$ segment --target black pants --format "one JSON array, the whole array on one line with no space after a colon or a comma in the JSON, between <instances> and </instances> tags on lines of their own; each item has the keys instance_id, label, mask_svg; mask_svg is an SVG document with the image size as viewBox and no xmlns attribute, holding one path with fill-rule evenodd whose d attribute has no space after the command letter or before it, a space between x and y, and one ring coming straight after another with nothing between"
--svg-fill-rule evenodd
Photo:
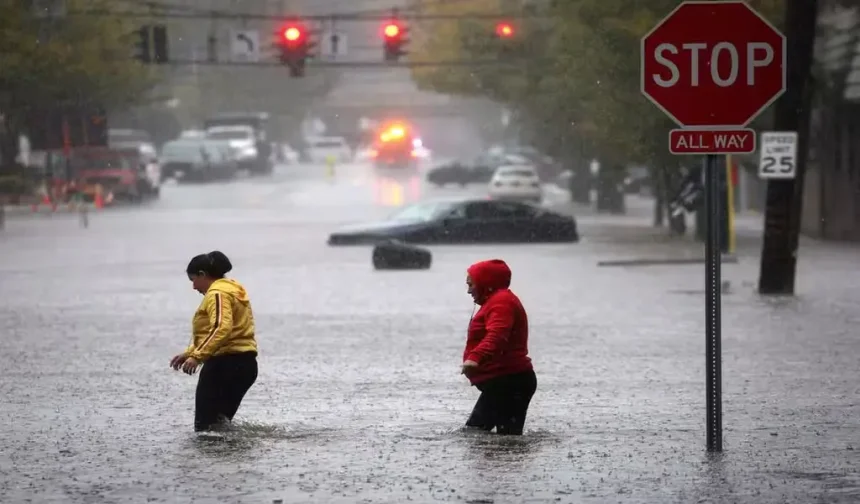
<instances>
[{"instance_id":1,"label":"black pants","mask_svg":"<svg viewBox=\"0 0 860 504\"><path fill-rule=\"evenodd\" d=\"M497 434L506 435L522 435L528 407L537 387L537 382L534 370L520 373L498 377L476 385L481 394L465 426L491 431L495 426Z\"/></svg>"},{"instance_id":2,"label":"black pants","mask_svg":"<svg viewBox=\"0 0 860 504\"><path fill-rule=\"evenodd\" d=\"M200 372L196 392L194 429L199 432L209 430L221 424L226 420L232 420L237 411L244 396L256 380L258 371L256 356L256 352L241 353L221 355L212 357L205 362Z\"/></svg>"}]
</instances>

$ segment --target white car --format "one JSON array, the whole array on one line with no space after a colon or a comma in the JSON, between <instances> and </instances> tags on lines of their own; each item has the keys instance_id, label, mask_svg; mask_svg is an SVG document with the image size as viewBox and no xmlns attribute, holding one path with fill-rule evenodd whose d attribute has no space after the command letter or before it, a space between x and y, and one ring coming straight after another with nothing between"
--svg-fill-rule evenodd
<instances>
[{"instance_id":1,"label":"white car","mask_svg":"<svg viewBox=\"0 0 860 504\"><path fill-rule=\"evenodd\" d=\"M241 164L251 163L257 159L258 154L256 144L256 138L254 129L249 126L219 126L210 128L206 130L205 134L208 139L227 143L232 150L237 160Z\"/></svg>"},{"instance_id":2,"label":"white car","mask_svg":"<svg viewBox=\"0 0 860 504\"><path fill-rule=\"evenodd\" d=\"M489 194L492 199L524 200L540 203L543 198L543 192L538 174L534 166L528 165L504 165L497 168L489 184Z\"/></svg>"},{"instance_id":3,"label":"white car","mask_svg":"<svg viewBox=\"0 0 860 504\"><path fill-rule=\"evenodd\" d=\"M307 139L307 151L310 161L314 163L325 163L331 160L338 162L349 162L353 160L353 153L344 138L340 137L316 137Z\"/></svg>"},{"instance_id":4,"label":"white car","mask_svg":"<svg viewBox=\"0 0 860 504\"><path fill-rule=\"evenodd\" d=\"M205 131L194 129L187 130L183 130L178 138L182 139L200 139L206 137Z\"/></svg>"}]
</instances>

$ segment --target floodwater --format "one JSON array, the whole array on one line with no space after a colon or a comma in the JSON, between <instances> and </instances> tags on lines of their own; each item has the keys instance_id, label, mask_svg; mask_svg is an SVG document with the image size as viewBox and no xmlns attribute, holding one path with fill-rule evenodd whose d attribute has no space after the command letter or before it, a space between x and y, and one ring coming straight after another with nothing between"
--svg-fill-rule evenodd
<instances>
[{"instance_id":1,"label":"floodwater","mask_svg":"<svg viewBox=\"0 0 860 504\"><path fill-rule=\"evenodd\" d=\"M855 248L804 244L798 300L761 301L752 292L758 263L753 251L742 251L740 264L724 266L731 287L723 300L725 453L711 456L704 451L704 275L702 267L598 268L599 259L666 254L669 248L606 226L606 218L582 217L583 240L580 244L436 247L431 271L379 272L372 270L368 248L327 248L326 235L340 224L380 217L405 201L455 191L428 189L419 182L382 180L369 167L343 166L335 180L325 180L322 167L284 167L271 179L245 179L226 184L165 187L162 200L141 208L95 212L88 229L80 229L73 215L12 217L0 237L0 332L2 339L0 394L0 502L69 503L355 503L450 502L479 503L574 502L667 503L847 503L860 501L860 405L860 340L857 336L860 279ZM260 374L238 413L235 432L200 436L191 432L195 379L168 369L168 360L188 343L191 316L199 300L183 273L190 256L214 249L225 251L234 263L232 275L249 288L258 327ZM524 437L507 439L460 429L478 395L458 372L471 305L464 282L465 268L475 260L503 257L514 270L513 286L530 312L532 353L539 381Z\"/></svg>"}]
</instances>

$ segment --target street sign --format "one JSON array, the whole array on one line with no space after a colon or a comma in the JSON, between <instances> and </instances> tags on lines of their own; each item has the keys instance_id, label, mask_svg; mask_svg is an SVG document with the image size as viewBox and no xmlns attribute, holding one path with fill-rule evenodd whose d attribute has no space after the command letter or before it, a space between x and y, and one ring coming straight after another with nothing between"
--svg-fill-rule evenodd
<instances>
[{"instance_id":1,"label":"street sign","mask_svg":"<svg viewBox=\"0 0 860 504\"><path fill-rule=\"evenodd\" d=\"M793 179L796 174L797 148L798 136L797 132L762 132L760 144L759 177L763 179Z\"/></svg>"},{"instance_id":2,"label":"street sign","mask_svg":"<svg viewBox=\"0 0 860 504\"><path fill-rule=\"evenodd\" d=\"M684 1L641 39L641 92L681 127L710 129L743 128L779 97L786 90L786 43L784 35L743 1Z\"/></svg>"},{"instance_id":3,"label":"street sign","mask_svg":"<svg viewBox=\"0 0 860 504\"><path fill-rule=\"evenodd\" d=\"M669 136L669 152L678 155L727 154L747 154L755 152L756 136L754 131L750 129L726 130L710 130L672 129Z\"/></svg>"},{"instance_id":4,"label":"street sign","mask_svg":"<svg viewBox=\"0 0 860 504\"><path fill-rule=\"evenodd\" d=\"M707 234L705 246L706 278L706 441L708 451L722 452L721 345L721 232L719 224L722 208L720 189L723 169L716 154L749 153L755 150L755 135L745 127L786 90L786 39L779 31L745 2L739 0L687 1L683 2L641 39L640 92L683 129L669 132L670 152L677 154L706 154L704 162L704 211Z\"/></svg>"},{"instance_id":5,"label":"street sign","mask_svg":"<svg viewBox=\"0 0 860 504\"><path fill-rule=\"evenodd\" d=\"M232 60L242 62L255 62L259 61L260 49L260 41L258 30L230 30L230 42Z\"/></svg>"},{"instance_id":6,"label":"street sign","mask_svg":"<svg viewBox=\"0 0 860 504\"><path fill-rule=\"evenodd\" d=\"M341 56L347 55L348 39L346 34L338 32L326 32L321 39L321 53L323 57L331 59Z\"/></svg>"}]
</instances>

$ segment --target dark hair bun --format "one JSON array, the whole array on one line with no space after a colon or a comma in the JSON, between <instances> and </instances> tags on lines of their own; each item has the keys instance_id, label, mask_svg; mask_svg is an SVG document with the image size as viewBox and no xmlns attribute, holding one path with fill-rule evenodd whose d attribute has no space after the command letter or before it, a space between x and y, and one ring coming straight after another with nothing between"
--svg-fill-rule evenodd
<instances>
[{"instance_id":1,"label":"dark hair bun","mask_svg":"<svg viewBox=\"0 0 860 504\"><path fill-rule=\"evenodd\" d=\"M223 276L232 270L232 264L225 254L219 251L213 251L207 254L208 259L209 258L211 266L210 273L217 277Z\"/></svg>"}]
</instances>

